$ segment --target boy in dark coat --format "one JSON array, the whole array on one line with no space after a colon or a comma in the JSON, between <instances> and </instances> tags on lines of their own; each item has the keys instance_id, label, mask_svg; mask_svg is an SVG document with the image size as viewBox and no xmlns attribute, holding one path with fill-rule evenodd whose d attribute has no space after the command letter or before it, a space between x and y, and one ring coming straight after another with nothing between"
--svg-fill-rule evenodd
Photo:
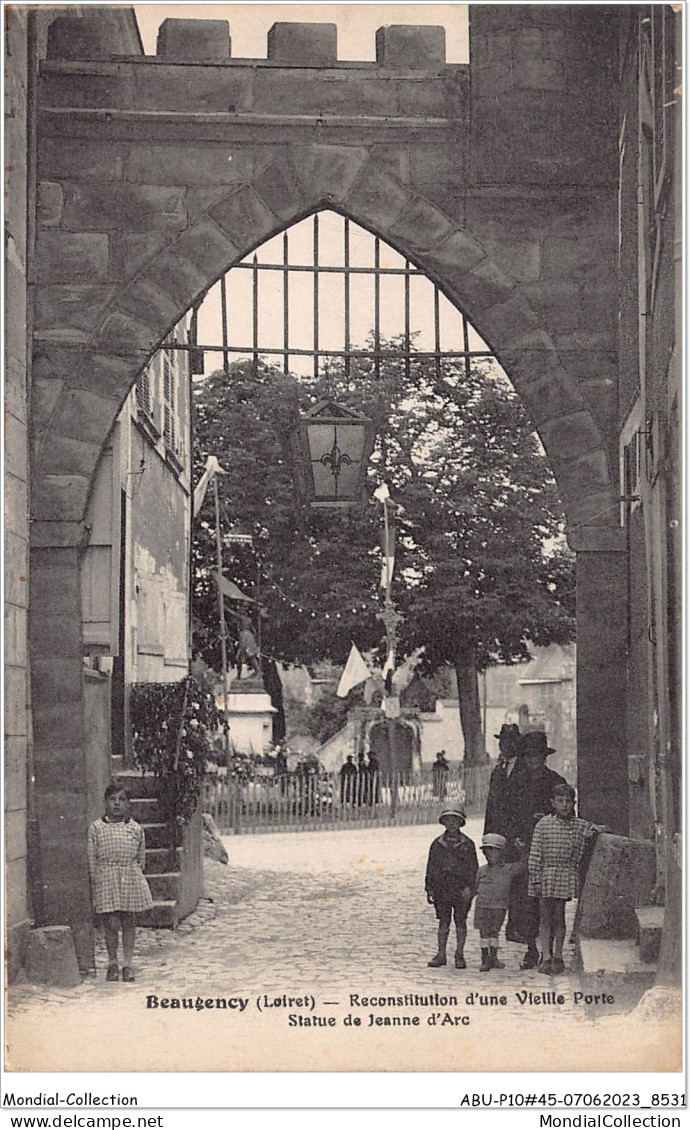
<instances>
[{"instance_id":1,"label":"boy in dark coat","mask_svg":"<svg viewBox=\"0 0 690 1130\"><path fill-rule=\"evenodd\" d=\"M438 821L445 826L445 832L431 843L425 878L425 888L428 902L434 905L438 922L438 949L436 955L427 963L431 967L446 966L446 947L450 930L451 918L455 919L457 945L455 955L455 968L465 969L464 947L466 938L466 919L474 892L478 863L476 850L472 840L460 831L466 820L465 813L458 807L450 807L443 810Z\"/></svg>"}]
</instances>

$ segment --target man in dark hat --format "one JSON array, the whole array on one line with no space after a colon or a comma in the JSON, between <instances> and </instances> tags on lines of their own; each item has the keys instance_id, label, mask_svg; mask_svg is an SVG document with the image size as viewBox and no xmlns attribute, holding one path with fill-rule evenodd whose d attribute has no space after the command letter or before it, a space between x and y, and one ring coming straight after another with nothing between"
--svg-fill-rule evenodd
<instances>
[{"instance_id":1,"label":"man in dark hat","mask_svg":"<svg viewBox=\"0 0 690 1130\"><path fill-rule=\"evenodd\" d=\"M515 788L515 773L520 732L517 724L503 723L499 734L495 735L499 743L499 760L491 775L486 806L484 832L503 835L509 844L518 836L518 830L513 827L512 810L515 802L510 798Z\"/></svg>"},{"instance_id":2,"label":"man in dark hat","mask_svg":"<svg viewBox=\"0 0 690 1130\"><path fill-rule=\"evenodd\" d=\"M546 767L546 758L556 751L549 745L544 731L532 731L520 736L517 747L517 761L514 773L514 787L510 795L510 830L515 833L514 842L518 848L529 850L534 829L539 819L551 812L551 796L555 784L566 783L560 775ZM512 886L506 934L507 940L526 942L527 949L521 965L523 969L535 968L538 962L537 940L539 929L539 913L538 900L528 897L526 876L518 876ZM496 830L506 835L501 828Z\"/></svg>"}]
</instances>

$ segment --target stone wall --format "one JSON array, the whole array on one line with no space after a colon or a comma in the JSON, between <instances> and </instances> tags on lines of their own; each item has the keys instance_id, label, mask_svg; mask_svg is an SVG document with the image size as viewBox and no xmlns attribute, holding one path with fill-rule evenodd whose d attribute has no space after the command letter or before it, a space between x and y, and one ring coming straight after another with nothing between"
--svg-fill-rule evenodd
<instances>
[{"instance_id":1,"label":"stone wall","mask_svg":"<svg viewBox=\"0 0 690 1130\"><path fill-rule=\"evenodd\" d=\"M32 913L27 861L27 828L29 817L27 762L31 743L27 649L29 507L27 426L29 376L27 352L27 164L26 141L28 125L27 10L14 7L7 15L5 51L15 65L7 69L5 125L6 204L5 321L5 653L5 806L8 955L9 974L12 978L21 960Z\"/></svg>"}]
</instances>

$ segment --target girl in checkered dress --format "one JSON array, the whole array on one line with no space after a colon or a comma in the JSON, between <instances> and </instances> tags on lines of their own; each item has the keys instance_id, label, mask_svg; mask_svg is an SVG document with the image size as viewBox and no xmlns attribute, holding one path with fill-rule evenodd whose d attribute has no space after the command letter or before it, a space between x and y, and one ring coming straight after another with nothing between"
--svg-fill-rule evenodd
<instances>
[{"instance_id":1,"label":"girl in checkered dress","mask_svg":"<svg viewBox=\"0 0 690 1130\"><path fill-rule=\"evenodd\" d=\"M579 895L579 865L583 857L588 840L605 828L575 816L575 790L563 781L554 785L551 801L554 813L542 818L535 827L528 860L529 896L539 899L539 931L541 956L538 968L540 973L557 974L564 972L563 951L566 930L565 921L565 903Z\"/></svg>"},{"instance_id":2,"label":"girl in checkered dress","mask_svg":"<svg viewBox=\"0 0 690 1130\"><path fill-rule=\"evenodd\" d=\"M94 908L102 919L109 963L106 975L107 981L119 981L119 972L117 958L119 933L122 932L123 956L122 981L135 981L132 966L135 938L136 914L153 907L153 898L143 871L145 860L145 839L143 827L130 818L130 798L128 790L116 782L111 782L105 790L105 814L89 826L87 852Z\"/></svg>"}]
</instances>

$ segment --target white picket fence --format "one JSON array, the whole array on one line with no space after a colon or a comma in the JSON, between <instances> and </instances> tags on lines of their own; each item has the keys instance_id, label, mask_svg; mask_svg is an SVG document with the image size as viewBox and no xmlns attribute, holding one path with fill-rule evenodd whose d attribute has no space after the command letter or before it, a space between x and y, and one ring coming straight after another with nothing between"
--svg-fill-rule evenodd
<instances>
[{"instance_id":1,"label":"white picket fence","mask_svg":"<svg viewBox=\"0 0 690 1130\"><path fill-rule=\"evenodd\" d=\"M462 805L468 813L476 814L484 811L490 771L490 766L477 766L450 773L444 783L443 795L439 795L429 775L415 775L395 781L367 773L342 780L337 772L303 775L259 776L249 781L230 776L209 778L203 785L203 809L212 816L222 834L238 834L295 831L312 831L349 827L425 824L436 821L443 805L456 803Z\"/></svg>"}]
</instances>

